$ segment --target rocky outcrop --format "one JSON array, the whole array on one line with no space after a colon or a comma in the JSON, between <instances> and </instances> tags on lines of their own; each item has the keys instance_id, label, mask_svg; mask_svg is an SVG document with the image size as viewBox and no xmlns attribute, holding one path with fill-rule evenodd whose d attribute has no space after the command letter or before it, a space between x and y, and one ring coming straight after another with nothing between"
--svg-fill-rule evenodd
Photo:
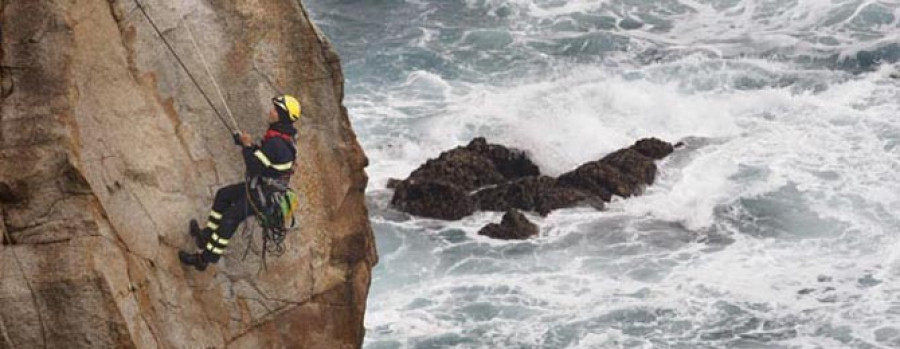
<instances>
[{"instance_id":1,"label":"rocky outcrop","mask_svg":"<svg viewBox=\"0 0 900 349\"><path fill-rule=\"evenodd\" d=\"M616 167L600 161L593 161L584 164L572 171L561 175L558 180L562 185L583 190L600 198L605 201L611 201L612 194L622 197L629 197L640 191L640 184L633 178L624 174Z\"/></svg>"},{"instance_id":2,"label":"rocky outcrop","mask_svg":"<svg viewBox=\"0 0 900 349\"><path fill-rule=\"evenodd\" d=\"M665 142L656 138L646 138L638 141L633 145L630 148L647 157L656 160L660 160L673 153L676 147L681 146L681 143L673 145L671 143Z\"/></svg>"},{"instance_id":3,"label":"rocky outcrop","mask_svg":"<svg viewBox=\"0 0 900 349\"><path fill-rule=\"evenodd\" d=\"M391 205L401 211L424 217L452 220L460 219L478 210L499 211L524 210L546 215L553 210L578 206L590 206L600 210L614 195L627 198L641 193L646 185L654 184L657 168L654 160L663 159L674 151L676 146L655 138L642 139L630 147L618 150L598 160L589 162L557 178L541 176L538 167L521 151L510 149L501 145L489 144L482 138L477 138L468 145L442 153L438 158L429 160L404 180L392 179L387 186L395 190ZM495 224L486 230L489 236L505 236Z\"/></svg>"},{"instance_id":4,"label":"rocky outcrop","mask_svg":"<svg viewBox=\"0 0 900 349\"><path fill-rule=\"evenodd\" d=\"M517 180L481 190L474 195L475 200L479 209L489 211L506 211L514 209L537 212L542 215L547 215L553 210L575 206L581 204L591 204L599 209L603 209L603 201L595 200L590 193L574 188L560 185L555 178L544 176L533 176L522 178Z\"/></svg>"},{"instance_id":5,"label":"rocky outcrop","mask_svg":"<svg viewBox=\"0 0 900 349\"><path fill-rule=\"evenodd\" d=\"M394 185L395 194L392 199L393 205L400 210L414 215L447 220L457 220L476 212L475 202L462 187L453 183L440 180L425 180L411 179L406 181L402 181Z\"/></svg>"},{"instance_id":6,"label":"rocky outcrop","mask_svg":"<svg viewBox=\"0 0 900 349\"><path fill-rule=\"evenodd\" d=\"M338 56L308 17L300 2L284 0L216 2L183 2L140 0L207 91L214 91L196 55L204 55L241 127L258 135L266 128L263 118L272 95L280 92L296 94L304 105L298 149L299 167L292 184L301 195L300 226L288 236L285 256L268 260L268 270L258 274L261 259L252 251L243 261L244 249L259 250L259 236L234 239L224 260L202 274L181 266L175 252L191 246L187 220L205 217L215 188L242 180L242 163L230 137L131 0L31 1L0 1L2 32L2 109L0 113L0 228L4 236L0 251L0 348L55 347L134 347L141 348L238 347L356 348L362 344L364 312L371 270L377 259L364 201L366 159L342 107L343 79ZM186 24L191 23L202 51L193 51Z\"/></svg>"},{"instance_id":7,"label":"rocky outcrop","mask_svg":"<svg viewBox=\"0 0 900 349\"><path fill-rule=\"evenodd\" d=\"M539 175L539 169L523 152L488 143L484 138L476 138L464 147L460 147L441 153L437 159L431 159L415 170L404 180L390 180L389 185L395 192L391 202L399 210L420 216L448 220L455 220L470 215L478 209L478 198L473 198L471 194L474 190L488 186L505 183L520 178Z\"/></svg>"},{"instance_id":8,"label":"rocky outcrop","mask_svg":"<svg viewBox=\"0 0 900 349\"><path fill-rule=\"evenodd\" d=\"M488 144L484 138L476 138L464 147L460 147L441 153L438 158L429 160L411 173L406 182L414 182L438 181L452 184L464 191L471 191L485 186L503 183L507 181L529 176L536 176L540 174L538 167L522 152L514 150L495 144Z\"/></svg>"},{"instance_id":9,"label":"rocky outcrop","mask_svg":"<svg viewBox=\"0 0 900 349\"><path fill-rule=\"evenodd\" d=\"M490 238L506 240L523 240L535 236L539 233L537 225L531 222L521 213L515 210L509 210L504 215L500 224L492 223L487 225L480 230L478 234L490 237Z\"/></svg>"}]
</instances>

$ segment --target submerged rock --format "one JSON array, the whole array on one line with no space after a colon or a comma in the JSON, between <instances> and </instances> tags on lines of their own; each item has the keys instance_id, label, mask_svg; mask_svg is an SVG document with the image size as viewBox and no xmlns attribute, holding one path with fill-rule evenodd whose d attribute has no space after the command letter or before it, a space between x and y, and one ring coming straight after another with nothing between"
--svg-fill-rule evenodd
<instances>
[{"instance_id":1,"label":"submerged rock","mask_svg":"<svg viewBox=\"0 0 900 349\"><path fill-rule=\"evenodd\" d=\"M482 228L477 234L497 239L510 240L520 240L529 238L535 236L539 233L537 225L531 222L521 213L515 210L508 210L504 215L500 224L494 223L489 224Z\"/></svg>"},{"instance_id":2,"label":"submerged rock","mask_svg":"<svg viewBox=\"0 0 900 349\"><path fill-rule=\"evenodd\" d=\"M504 211L515 209L537 212L543 216L556 209L572 207L584 203L593 201L595 206L600 205L597 209L602 209L602 203L597 200L591 200L594 196L574 188L561 186L555 178L545 176L527 177L493 187L484 189L474 194L479 209L491 211Z\"/></svg>"}]
</instances>

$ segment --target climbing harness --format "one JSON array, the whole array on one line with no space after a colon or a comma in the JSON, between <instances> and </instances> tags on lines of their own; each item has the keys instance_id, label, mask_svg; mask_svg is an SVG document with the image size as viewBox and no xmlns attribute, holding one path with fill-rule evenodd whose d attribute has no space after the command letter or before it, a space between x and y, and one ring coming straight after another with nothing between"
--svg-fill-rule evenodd
<instances>
[{"instance_id":1,"label":"climbing harness","mask_svg":"<svg viewBox=\"0 0 900 349\"><path fill-rule=\"evenodd\" d=\"M279 257L285 253L284 243L288 230L294 228L296 224L295 213L299 205L299 200L295 191L289 187L286 180L263 177L255 177L245 182L245 191L249 205L252 209L258 224L262 230L262 241L261 256L263 268L267 270L266 257L267 253ZM250 243L244 253L244 258L246 258ZM256 206L257 201L261 207Z\"/></svg>"}]
</instances>

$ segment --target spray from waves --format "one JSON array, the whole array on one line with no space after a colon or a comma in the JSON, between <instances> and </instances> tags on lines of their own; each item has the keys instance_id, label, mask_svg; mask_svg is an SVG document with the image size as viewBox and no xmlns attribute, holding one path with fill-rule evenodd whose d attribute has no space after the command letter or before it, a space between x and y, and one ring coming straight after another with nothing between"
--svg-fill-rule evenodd
<instances>
[{"instance_id":1,"label":"spray from waves","mask_svg":"<svg viewBox=\"0 0 900 349\"><path fill-rule=\"evenodd\" d=\"M512 18L517 25L513 26L524 41L538 41L557 38L575 38L571 43L587 44L579 48L594 54L588 46L597 29L613 31L643 29L639 31L619 32L613 38L618 36L632 39L631 48L649 47L700 50L721 57L780 55L847 60L862 52L873 51L889 46L888 50L896 50L900 33L895 30L900 20L900 8L892 1L826 1L807 0L785 1L756 1L752 0L718 1L712 0L672 1L608 0L604 1L500 0L466 0L467 7L475 11L482 10L496 18ZM888 55L896 59L896 52ZM860 57L871 61L872 57Z\"/></svg>"},{"instance_id":2,"label":"spray from waves","mask_svg":"<svg viewBox=\"0 0 900 349\"><path fill-rule=\"evenodd\" d=\"M369 322L374 342L381 338L410 338L424 347L437 344L562 346L690 344L700 346L775 341L790 345L861 346L879 342L872 332L889 333L899 316L888 304L897 297L897 258L890 246L897 247L898 173L897 136L898 89L885 70L848 80L840 74L823 73L813 78L837 80L824 91L798 93L790 88L691 90L675 77L658 83L626 78L636 72L613 76L600 71L510 87L461 86L462 93L440 81L447 114L425 117L413 128L415 153L395 152L409 168L441 149L480 134L529 150L543 168L559 172L648 134L689 139L690 148L663 163L659 182L641 197L615 202L606 213L574 211L537 220L546 231L541 241L501 246L473 235L482 224L498 218L492 214L477 215L457 224L420 220L397 222L375 216L383 239L403 238L383 251L383 268L392 275L413 267L404 277L383 276L384 297L376 293ZM800 299L797 293L816 284L819 277L827 281L816 291L829 293ZM645 331L663 326L665 334L647 339ZM668 67L654 66L637 73L645 77ZM873 329L859 322L860 318L877 325Z\"/></svg>"}]
</instances>

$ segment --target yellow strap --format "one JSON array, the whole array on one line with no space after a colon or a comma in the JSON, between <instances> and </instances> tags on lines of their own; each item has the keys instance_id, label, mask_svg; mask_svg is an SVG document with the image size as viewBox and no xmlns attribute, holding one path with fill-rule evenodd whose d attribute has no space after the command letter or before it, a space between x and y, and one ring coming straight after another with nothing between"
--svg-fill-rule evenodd
<instances>
[{"instance_id":1,"label":"yellow strap","mask_svg":"<svg viewBox=\"0 0 900 349\"><path fill-rule=\"evenodd\" d=\"M224 249L216 247L211 243L207 243L206 248L209 251L215 254L221 255L224 254Z\"/></svg>"}]
</instances>

